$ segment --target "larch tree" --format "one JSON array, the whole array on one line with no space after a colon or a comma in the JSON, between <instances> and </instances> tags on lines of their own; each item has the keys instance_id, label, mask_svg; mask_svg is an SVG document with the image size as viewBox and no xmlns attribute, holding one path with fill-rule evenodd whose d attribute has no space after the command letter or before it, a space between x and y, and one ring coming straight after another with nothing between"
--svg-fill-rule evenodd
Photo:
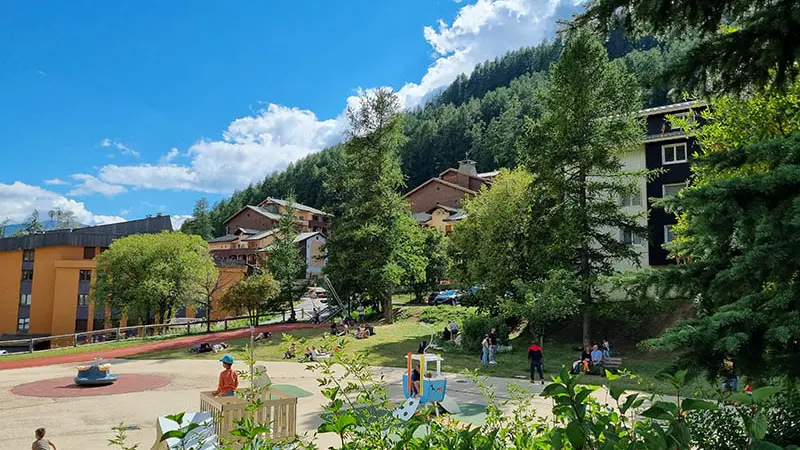
<instances>
[{"instance_id":1,"label":"larch tree","mask_svg":"<svg viewBox=\"0 0 800 450\"><path fill-rule=\"evenodd\" d=\"M528 269L540 275L550 270L567 270L575 274L583 318L583 342L588 343L591 337L590 328L593 305L608 296L602 278L614 273L614 262L627 260L637 264L639 255L635 249L619 240L620 230L626 230L644 237L648 232L637 217L627 213L622 209L620 198L635 193L644 173L625 171L621 159L622 153L639 148L644 133L643 122L637 113L641 106L639 90L635 79L619 60L610 62L602 43L585 29L576 29L569 34L560 60L551 67L549 81L541 96L545 113L528 129L527 167L535 178L529 189L528 236L525 246Z\"/></svg>"},{"instance_id":2,"label":"larch tree","mask_svg":"<svg viewBox=\"0 0 800 450\"><path fill-rule=\"evenodd\" d=\"M294 196L290 194L285 203L285 210L281 215L275 240L268 247L266 253L266 268L280 285L279 300L290 308L290 321L295 323L296 319L294 304L306 287L302 281L305 277L305 265L295 240L298 235L295 221L296 209Z\"/></svg>"},{"instance_id":3,"label":"larch tree","mask_svg":"<svg viewBox=\"0 0 800 450\"><path fill-rule=\"evenodd\" d=\"M399 146L403 143L402 124L397 96L388 90L380 89L362 96L357 106L347 110L350 127L341 162L332 176L330 187L339 203L326 246L328 260L325 270L348 297L363 295L380 309L388 322L392 322L392 290L409 278L409 271L418 279L424 275L425 259L414 239L416 226L408 205L398 192L404 186L398 151Z\"/></svg>"}]
</instances>

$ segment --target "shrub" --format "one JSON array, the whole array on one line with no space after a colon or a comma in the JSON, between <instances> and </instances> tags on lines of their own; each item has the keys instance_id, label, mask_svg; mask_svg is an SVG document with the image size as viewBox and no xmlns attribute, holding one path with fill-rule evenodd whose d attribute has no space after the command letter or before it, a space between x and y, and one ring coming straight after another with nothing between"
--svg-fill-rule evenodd
<instances>
[{"instance_id":1,"label":"shrub","mask_svg":"<svg viewBox=\"0 0 800 450\"><path fill-rule=\"evenodd\" d=\"M464 319L461 329L462 337L462 347L466 349L480 349L481 342L485 334L489 333L492 328L497 328L498 342L503 345L507 344L511 330L506 324L506 319L501 316L489 316L481 314L472 314Z\"/></svg>"},{"instance_id":2,"label":"shrub","mask_svg":"<svg viewBox=\"0 0 800 450\"><path fill-rule=\"evenodd\" d=\"M466 308L448 305L440 305L438 306L428 307L423 310L420 316L420 320L429 323L434 324L454 322L461 326L466 318L475 315L475 310L472 308Z\"/></svg>"}]
</instances>

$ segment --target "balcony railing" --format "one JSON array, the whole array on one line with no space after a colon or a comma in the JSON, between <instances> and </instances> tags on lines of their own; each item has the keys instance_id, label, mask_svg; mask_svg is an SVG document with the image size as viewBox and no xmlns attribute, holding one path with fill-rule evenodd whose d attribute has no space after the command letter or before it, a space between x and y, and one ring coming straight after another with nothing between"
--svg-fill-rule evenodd
<instances>
[{"instance_id":1,"label":"balcony railing","mask_svg":"<svg viewBox=\"0 0 800 450\"><path fill-rule=\"evenodd\" d=\"M269 436L274 440L292 440L296 437L297 414L297 398L267 387L262 393L262 405L257 409L253 411L248 410L247 400L239 396L225 397L215 397L212 392L200 392L200 410L211 413L216 429L217 436L222 439L232 439L231 431L235 429L237 421L250 417L256 424L261 425L269 430Z\"/></svg>"}]
</instances>

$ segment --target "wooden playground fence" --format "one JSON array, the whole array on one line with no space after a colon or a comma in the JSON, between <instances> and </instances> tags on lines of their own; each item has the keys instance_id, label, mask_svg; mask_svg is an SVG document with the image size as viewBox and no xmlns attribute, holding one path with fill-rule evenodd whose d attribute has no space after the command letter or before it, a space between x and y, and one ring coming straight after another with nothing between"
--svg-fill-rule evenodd
<instances>
[{"instance_id":1,"label":"wooden playground fence","mask_svg":"<svg viewBox=\"0 0 800 450\"><path fill-rule=\"evenodd\" d=\"M216 429L216 434L222 439L231 439L231 431L235 429L237 421L247 418L252 418L254 422L267 428L271 438L275 440L294 439L296 435L297 423L297 398L272 389L265 389L262 393L262 405L254 411L248 410L248 404L245 399L237 396L225 397L215 397L212 392L200 392L200 410L211 413Z\"/></svg>"}]
</instances>

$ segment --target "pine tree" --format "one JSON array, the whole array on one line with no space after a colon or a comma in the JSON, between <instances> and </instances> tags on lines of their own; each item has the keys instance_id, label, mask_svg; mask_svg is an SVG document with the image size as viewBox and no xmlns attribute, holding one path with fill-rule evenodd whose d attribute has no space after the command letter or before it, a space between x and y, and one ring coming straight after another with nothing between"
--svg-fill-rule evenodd
<instances>
[{"instance_id":1,"label":"pine tree","mask_svg":"<svg viewBox=\"0 0 800 450\"><path fill-rule=\"evenodd\" d=\"M551 77L542 95L545 111L541 118L530 128L527 165L534 177L530 190L529 238L527 242L527 258L531 270L541 276L554 269L572 270L578 280L583 314L583 341L588 344L590 337L590 321L593 304L607 296L599 278L613 273L613 263L620 260L638 261L638 253L630 246L619 241L619 230L625 229L644 237L646 231L637 218L623 212L619 198L633 192L643 173L624 173L620 157L623 152L637 149L644 133L642 121L636 115L641 105L638 87L634 78L620 62L609 62L606 51L600 42L584 29L578 29L569 34L561 58L551 69Z\"/></svg>"},{"instance_id":2,"label":"pine tree","mask_svg":"<svg viewBox=\"0 0 800 450\"><path fill-rule=\"evenodd\" d=\"M656 299L676 296L694 301L698 314L647 344L681 354L687 367L704 368L713 379L723 358L733 358L739 370L746 375L764 377L779 376L800 377L800 287L798 280L800 268L800 82L785 92L761 91L747 98L723 97L714 100L712 109L702 114L705 124L696 134L700 148L699 155L693 160L693 183L665 206L680 212L679 223L675 228L676 240L669 249L683 262L663 269L644 272L631 282L641 296L656 291Z\"/></svg>"},{"instance_id":3,"label":"pine tree","mask_svg":"<svg viewBox=\"0 0 800 450\"><path fill-rule=\"evenodd\" d=\"M398 113L398 99L390 91L381 89L361 97L358 107L349 109L348 116L350 123L349 138L344 147L342 162L336 169L330 187L339 202L327 246L328 261L325 269L337 284L337 289L349 297L361 295L381 309L387 321L392 322L392 292L412 271L417 275L424 271L425 259L413 241L415 223L412 219L408 205L398 193L404 182L397 150L403 141L401 117Z\"/></svg>"},{"instance_id":4,"label":"pine tree","mask_svg":"<svg viewBox=\"0 0 800 450\"><path fill-rule=\"evenodd\" d=\"M187 234L193 234L201 236L203 239L208 240L212 238L214 229L213 230L212 220L208 210L209 207L208 200L204 197L196 201L194 206L192 218L185 221L181 227L181 231Z\"/></svg>"},{"instance_id":5,"label":"pine tree","mask_svg":"<svg viewBox=\"0 0 800 450\"><path fill-rule=\"evenodd\" d=\"M296 316L294 308L294 302L302 292L305 287L297 281L303 279L305 267L295 240L298 234L295 228L295 218L296 210L294 196L290 194L285 203L285 210L281 215L276 240L268 247L266 266L274 278L280 285L280 292L278 299L284 304L288 304L290 308L290 321L296 321Z\"/></svg>"},{"instance_id":6,"label":"pine tree","mask_svg":"<svg viewBox=\"0 0 800 450\"><path fill-rule=\"evenodd\" d=\"M577 24L584 25L590 23L598 24L602 31L617 27L620 19L629 31L667 35L685 36L695 34L699 37L680 64L671 68L672 72L684 82L698 81L708 91L742 91L752 87L761 87L773 81L777 87L790 84L800 72L797 62L800 57L800 2L792 0L597 0L590 4L586 12L578 18Z\"/></svg>"}]
</instances>

